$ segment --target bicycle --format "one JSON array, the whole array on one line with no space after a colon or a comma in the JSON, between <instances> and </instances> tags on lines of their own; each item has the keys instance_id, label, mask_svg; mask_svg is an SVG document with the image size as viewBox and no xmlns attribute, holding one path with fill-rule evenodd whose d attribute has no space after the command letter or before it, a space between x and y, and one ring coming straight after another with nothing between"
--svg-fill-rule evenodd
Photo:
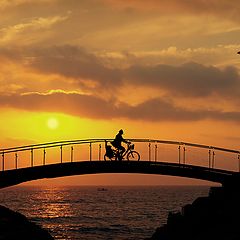
<instances>
[{"instance_id":1,"label":"bicycle","mask_svg":"<svg viewBox=\"0 0 240 240\"><path fill-rule=\"evenodd\" d=\"M121 156L119 149L115 148L113 148L105 142L106 154L105 152L104 159L105 161L110 160L120 160L118 161L124 160L124 158L125 156L128 161L132 161L134 160L139 161L140 159L140 154L136 151L134 149L134 144L130 143L131 142L127 143L128 146L126 151Z\"/></svg>"}]
</instances>

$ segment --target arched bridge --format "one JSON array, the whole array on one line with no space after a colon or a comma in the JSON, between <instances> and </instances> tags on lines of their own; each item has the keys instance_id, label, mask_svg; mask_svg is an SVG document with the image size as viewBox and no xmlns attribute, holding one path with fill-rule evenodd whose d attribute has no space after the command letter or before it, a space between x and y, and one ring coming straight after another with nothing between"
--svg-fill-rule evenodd
<instances>
[{"instance_id":1,"label":"arched bridge","mask_svg":"<svg viewBox=\"0 0 240 240\"><path fill-rule=\"evenodd\" d=\"M204 180L225 184L240 184L240 152L237 150L184 142L171 141L148 139L129 139L135 146L135 150L140 153L140 160L136 159L124 159L121 161L111 161L104 158L106 144L113 139L87 139L81 140L63 141L0 149L1 158L0 161L1 166L0 177L0 188L11 186L28 181L46 178L53 178L66 176L90 174L105 173L129 173L152 174L177 176Z\"/></svg>"}]
</instances>

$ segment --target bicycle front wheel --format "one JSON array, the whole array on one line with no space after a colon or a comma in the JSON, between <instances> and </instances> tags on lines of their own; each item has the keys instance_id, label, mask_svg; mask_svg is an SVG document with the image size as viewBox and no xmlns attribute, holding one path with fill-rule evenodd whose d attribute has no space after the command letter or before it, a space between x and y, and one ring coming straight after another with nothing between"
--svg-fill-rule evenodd
<instances>
[{"instance_id":1,"label":"bicycle front wheel","mask_svg":"<svg viewBox=\"0 0 240 240\"><path fill-rule=\"evenodd\" d=\"M130 161L139 161L140 160L140 156L138 152L134 151L130 151L127 155L127 160Z\"/></svg>"}]
</instances>

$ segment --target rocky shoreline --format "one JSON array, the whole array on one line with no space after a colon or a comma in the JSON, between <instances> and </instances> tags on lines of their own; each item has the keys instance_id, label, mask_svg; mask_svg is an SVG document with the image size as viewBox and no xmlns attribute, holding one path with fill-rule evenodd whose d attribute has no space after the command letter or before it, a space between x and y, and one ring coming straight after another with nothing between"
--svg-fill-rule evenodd
<instances>
[{"instance_id":1,"label":"rocky shoreline","mask_svg":"<svg viewBox=\"0 0 240 240\"><path fill-rule=\"evenodd\" d=\"M199 197L194 202L183 207L181 212L169 213L167 223L161 227L157 228L155 232L151 238L147 240L178 240L176 239L191 240L240 240L240 189L231 187L211 187L209 193L209 195L205 197Z\"/></svg>"},{"instance_id":2,"label":"rocky shoreline","mask_svg":"<svg viewBox=\"0 0 240 240\"><path fill-rule=\"evenodd\" d=\"M54 238L49 234L47 230L42 229L41 227L36 224L31 222L23 215L17 212L11 210L3 206L0 206L0 240L17 240L21 239L26 240L54 240Z\"/></svg>"}]
</instances>

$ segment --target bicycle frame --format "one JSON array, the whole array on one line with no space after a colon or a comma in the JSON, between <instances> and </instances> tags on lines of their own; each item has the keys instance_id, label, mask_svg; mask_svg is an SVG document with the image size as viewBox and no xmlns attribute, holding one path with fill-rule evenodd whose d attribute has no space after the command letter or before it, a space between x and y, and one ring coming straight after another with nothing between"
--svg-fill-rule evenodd
<instances>
[{"instance_id":1,"label":"bicycle frame","mask_svg":"<svg viewBox=\"0 0 240 240\"><path fill-rule=\"evenodd\" d=\"M132 151L132 146L134 145L130 143L126 145L128 146L127 149L123 154L122 156L121 154L121 160L124 159L124 158L128 153ZM115 150L116 152L115 151L116 155L117 159L118 158L119 161L120 159L119 160L120 154L120 152L118 148Z\"/></svg>"},{"instance_id":2,"label":"bicycle frame","mask_svg":"<svg viewBox=\"0 0 240 240\"><path fill-rule=\"evenodd\" d=\"M105 143L106 153L104 156L104 160L107 160L107 157L109 160L113 160L114 159L120 161L126 158L128 161L130 156L131 159L137 159L139 162L140 157L139 153L134 150L134 144L129 143L125 143L127 144L127 148L125 152L122 154L120 150L120 149L117 148L111 145L111 146L107 144L107 140Z\"/></svg>"}]
</instances>

